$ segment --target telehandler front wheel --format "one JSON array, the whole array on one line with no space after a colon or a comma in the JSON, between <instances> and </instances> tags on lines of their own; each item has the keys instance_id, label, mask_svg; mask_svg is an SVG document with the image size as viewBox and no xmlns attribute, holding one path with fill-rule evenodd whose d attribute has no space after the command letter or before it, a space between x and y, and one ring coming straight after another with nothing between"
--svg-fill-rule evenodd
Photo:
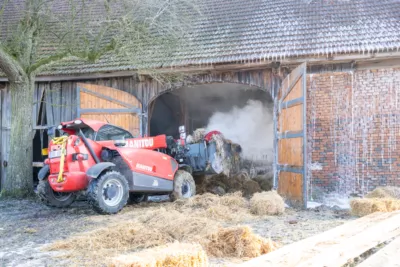
<instances>
[{"instance_id":1,"label":"telehandler front wheel","mask_svg":"<svg viewBox=\"0 0 400 267\"><path fill-rule=\"evenodd\" d=\"M174 180L174 187L173 191L170 195L170 200L174 201L178 199L186 199L191 197L195 195L196 191L196 187L195 182L193 177L189 172L182 170L178 170L175 175Z\"/></svg>"},{"instance_id":2,"label":"telehandler front wheel","mask_svg":"<svg viewBox=\"0 0 400 267\"><path fill-rule=\"evenodd\" d=\"M47 179L47 178L44 180L40 180L38 185L37 188L37 192L39 197L43 203L50 207L63 208L70 206L76 199L78 194L71 192L72 193L57 192L52 189Z\"/></svg>"},{"instance_id":3,"label":"telehandler front wheel","mask_svg":"<svg viewBox=\"0 0 400 267\"><path fill-rule=\"evenodd\" d=\"M92 206L95 211L101 214L114 214L119 212L127 203L129 196L129 188L128 183L124 176L118 172L114 171L110 171L103 174L99 177L91 181L88 192L88 199Z\"/></svg>"}]
</instances>

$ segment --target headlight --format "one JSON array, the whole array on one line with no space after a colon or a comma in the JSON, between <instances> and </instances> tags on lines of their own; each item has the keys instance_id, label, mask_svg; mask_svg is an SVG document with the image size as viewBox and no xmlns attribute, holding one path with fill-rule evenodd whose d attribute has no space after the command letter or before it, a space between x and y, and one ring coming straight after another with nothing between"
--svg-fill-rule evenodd
<instances>
[{"instance_id":1,"label":"headlight","mask_svg":"<svg viewBox=\"0 0 400 267\"><path fill-rule=\"evenodd\" d=\"M75 119L74 124L81 124L83 122L80 120L76 120Z\"/></svg>"}]
</instances>

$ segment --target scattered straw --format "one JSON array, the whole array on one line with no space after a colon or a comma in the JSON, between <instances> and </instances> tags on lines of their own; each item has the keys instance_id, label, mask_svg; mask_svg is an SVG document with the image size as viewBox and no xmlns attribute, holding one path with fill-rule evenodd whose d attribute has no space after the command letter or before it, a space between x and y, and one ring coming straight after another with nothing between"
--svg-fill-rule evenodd
<instances>
[{"instance_id":1,"label":"scattered straw","mask_svg":"<svg viewBox=\"0 0 400 267\"><path fill-rule=\"evenodd\" d=\"M208 218L213 219L219 221L231 221L238 222L251 219L252 217L248 210L249 205L248 200L242 197L240 192L235 192L237 193L227 194L223 196L219 196L208 193L201 195L197 195L187 200L179 201L175 202L175 209L185 214L191 214L195 216Z\"/></svg>"},{"instance_id":2,"label":"scattered straw","mask_svg":"<svg viewBox=\"0 0 400 267\"><path fill-rule=\"evenodd\" d=\"M64 250L69 252L66 256L75 258L86 257L90 258L94 261L103 257L112 256L120 251L140 249L151 247L174 241L172 237L158 229L149 228L142 224L128 221L126 221L115 224L79 235L74 236L65 240L57 241L48 247L49 250Z\"/></svg>"},{"instance_id":3,"label":"scattered straw","mask_svg":"<svg viewBox=\"0 0 400 267\"><path fill-rule=\"evenodd\" d=\"M391 198L400 199L400 187L386 186L384 187L378 187L374 190L368 193L365 197L368 198Z\"/></svg>"},{"instance_id":4,"label":"scattered straw","mask_svg":"<svg viewBox=\"0 0 400 267\"><path fill-rule=\"evenodd\" d=\"M217 205L222 205L227 206L232 208L241 207L248 207L248 201L244 198L242 196L240 192L234 192L236 193L227 194L223 196L213 195L215 194L208 193L201 195L197 195L191 198L186 200L182 200L181 202L176 202L177 204L185 207L196 208L200 208L205 209Z\"/></svg>"},{"instance_id":5,"label":"scattered straw","mask_svg":"<svg viewBox=\"0 0 400 267\"><path fill-rule=\"evenodd\" d=\"M163 245L170 242L179 241L199 242L219 229L220 225L219 223L206 217L195 217L190 214L181 213L175 210L168 210L164 208L148 211L143 215L137 216L136 221L128 221L124 220L118 223L111 224L107 227L88 232L60 241L56 242L48 247L49 250L63 250L66 252L65 256L76 261L82 261L82 265L95 265L100 262L106 257L111 257L119 254L123 251L131 251Z\"/></svg>"},{"instance_id":6,"label":"scattered straw","mask_svg":"<svg viewBox=\"0 0 400 267\"><path fill-rule=\"evenodd\" d=\"M160 209L149 213L139 220L148 228L151 229L155 229L169 236L174 240L183 241L192 240L190 241L196 240L194 241L200 240L211 233L216 231L219 227L219 223L206 217L193 216L190 212L186 213L175 210Z\"/></svg>"},{"instance_id":7,"label":"scattered straw","mask_svg":"<svg viewBox=\"0 0 400 267\"><path fill-rule=\"evenodd\" d=\"M141 251L136 253L115 257L110 260L109 267L182 267L204 267L208 266L208 259L206 254L200 244L179 243L175 243L171 243L164 246L154 248Z\"/></svg>"},{"instance_id":8,"label":"scattered straw","mask_svg":"<svg viewBox=\"0 0 400 267\"><path fill-rule=\"evenodd\" d=\"M275 191L269 191L267 192L257 193L251 198L250 203L250 209L253 214L260 215L275 215L283 213L285 209L284 204L284 202L281 196Z\"/></svg>"},{"instance_id":9,"label":"scattered straw","mask_svg":"<svg viewBox=\"0 0 400 267\"><path fill-rule=\"evenodd\" d=\"M249 227L245 226L241 226L239 227L225 228L221 228L218 232L209 237L210 240L206 247L208 255L211 255L217 257L229 257L250 258L257 257L263 254L269 253L277 248L277 246L273 241L265 239L259 236L254 234Z\"/></svg>"},{"instance_id":10,"label":"scattered straw","mask_svg":"<svg viewBox=\"0 0 400 267\"><path fill-rule=\"evenodd\" d=\"M159 246L176 241L187 243L199 243L208 251L213 251L212 246L216 246L216 253L219 255L239 257L250 257L268 252L269 248L268 242L263 239L258 239L249 234L249 230L223 230L222 224L228 222L240 222L244 220L255 220L254 215L250 214L250 203L246 198L242 197L240 191L232 194L227 194L221 197L211 194L198 195L187 200L181 200L170 203L159 204L153 206L149 204L146 210L135 209L115 216L121 216L118 223L110 224L106 227L72 236L65 240L58 241L46 248L49 250L64 251L60 256L69 258L80 266L88 266L101 265L108 258L112 258L119 255L123 252L130 253L140 250Z\"/></svg>"},{"instance_id":11,"label":"scattered straw","mask_svg":"<svg viewBox=\"0 0 400 267\"><path fill-rule=\"evenodd\" d=\"M391 198L363 198L365 199L355 198L357 199L352 199L350 202L351 211L352 215L361 217L375 212L389 212L397 210L400 210L400 200L395 199Z\"/></svg>"}]
</instances>

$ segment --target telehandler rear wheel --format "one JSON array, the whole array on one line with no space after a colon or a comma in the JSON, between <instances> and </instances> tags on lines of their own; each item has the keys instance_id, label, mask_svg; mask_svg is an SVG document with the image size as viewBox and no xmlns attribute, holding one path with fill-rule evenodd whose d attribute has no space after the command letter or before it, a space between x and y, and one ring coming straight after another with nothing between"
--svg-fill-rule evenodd
<instances>
[{"instance_id":1,"label":"telehandler rear wheel","mask_svg":"<svg viewBox=\"0 0 400 267\"><path fill-rule=\"evenodd\" d=\"M75 200L77 198L77 194L75 193L66 193L53 191L47 179L47 177L45 180L41 180L38 185L37 188L38 195L42 202L48 206L52 207L63 208L70 206Z\"/></svg>"},{"instance_id":2,"label":"telehandler rear wheel","mask_svg":"<svg viewBox=\"0 0 400 267\"><path fill-rule=\"evenodd\" d=\"M182 170L178 170L175 175L174 180L174 191L170 194L170 198L173 202L174 201L178 199L186 199L191 197L195 195L196 191L196 187L195 182L193 177L189 172Z\"/></svg>"},{"instance_id":3,"label":"telehandler rear wheel","mask_svg":"<svg viewBox=\"0 0 400 267\"><path fill-rule=\"evenodd\" d=\"M91 181L88 192L88 199L92 206L95 211L102 214L114 214L119 212L127 203L129 196L129 188L128 183L124 176L118 172L114 171L110 171L103 174L99 177Z\"/></svg>"}]
</instances>

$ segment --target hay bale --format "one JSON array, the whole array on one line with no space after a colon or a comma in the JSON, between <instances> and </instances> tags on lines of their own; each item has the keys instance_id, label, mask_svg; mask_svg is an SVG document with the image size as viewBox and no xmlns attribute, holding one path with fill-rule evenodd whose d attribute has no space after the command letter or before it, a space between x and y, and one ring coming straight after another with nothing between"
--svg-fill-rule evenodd
<instances>
[{"instance_id":1,"label":"hay bale","mask_svg":"<svg viewBox=\"0 0 400 267\"><path fill-rule=\"evenodd\" d=\"M203 128L199 128L197 129L193 132L192 141L193 143L197 143L203 141L204 137L206 133L205 129Z\"/></svg>"},{"instance_id":2,"label":"hay bale","mask_svg":"<svg viewBox=\"0 0 400 267\"><path fill-rule=\"evenodd\" d=\"M378 187L372 191L368 193L365 197L368 198L391 198L400 199L400 187L386 186L384 187Z\"/></svg>"},{"instance_id":3,"label":"hay bale","mask_svg":"<svg viewBox=\"0 0 400 267\"><path fill-rule=\"evenodd\" d=\"M220 134L213 134L211 137L211 141L214 141L216 145L216 157L217 157L221 160L222 168L222 173L228 176L229 176L230 173L232 168L232 162L231 158L226 155L225 147L224 146L226 141L225 141L224 137Z\"/></svg>"},{"instance_id":4,"label":"hay bale","mask_svg":"<svg viewBox=\"0 0 400 267\"><path fill-rule=\"evenodd\" d=\"M280 195L275 191L267 191L269 192L256 193L250 200L250 209L251 213L258 215L275 215L283 213L285 209L285 205L284 201Z\"/></svg>"},{"instance_id":5,"label":"hay bale","mask_svg":"<svg viewBox=\"0 0 400 267\"><path fill-rule=\"evenodd\" d=\"M227 228L222 228L214 234L208 237L210 241L205 245L208 254L217 257L228 257L249 258L253 258L270 252L276 249L277 245L273 241L265 239L259 236L254 234L248 226L241 226L237 227Z\"/></svg>"},{"instance_id":6,"label":"hay bale","mask_svg":"<svg viewBox=\"0 0 400 267\"><path fill-rule=\"evenodd\" d=\"M206 254L200 244L180 243L175 243L170 243L164 246L149 249L135 253L112 258L109 267L158 267L162 266L169 267L204 267L208 266L208 259Z\"/></svg>"},{"instance_id":7,"label":"hay bale","mask_svg":"<svg viewBox=\"0 0 400 267\"><path fill-rule=\"evenodd\" d=\"M355 198L350 201L351 213L352 215L361 217L376 212L389 212L397 210L400 210L400 200L399 200L392 198L365 198L363 199L359 198Z\"/></svg>"}]
</instances>

